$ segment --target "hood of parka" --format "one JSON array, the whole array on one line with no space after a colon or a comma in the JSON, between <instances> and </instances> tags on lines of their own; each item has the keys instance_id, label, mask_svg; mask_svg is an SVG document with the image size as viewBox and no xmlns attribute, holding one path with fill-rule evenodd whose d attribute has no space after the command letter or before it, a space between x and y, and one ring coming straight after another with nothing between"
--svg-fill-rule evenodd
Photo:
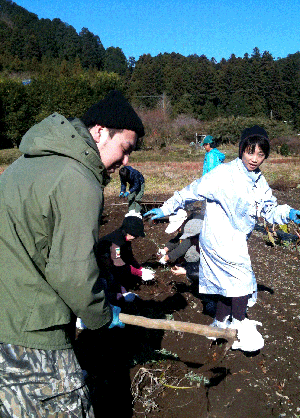
<instances>
[{"instance_id":1,"label":"hood of parka","mask_svg":"<svg viewBox=\"0 0 300 418\"><path fill-rule=\"evenodd\" d=\"M76 118L71 120L66 119L65 117L57 113L54 113L29 129L23 137L20 144L19 148L22 153L31 157L40 157L53 154L65 156L77 160L91 170L99 181L105 185L109 182L110 178L101 160L99 152L93 138L86 127L81 120Z\"/></svg>"}]
</instances>

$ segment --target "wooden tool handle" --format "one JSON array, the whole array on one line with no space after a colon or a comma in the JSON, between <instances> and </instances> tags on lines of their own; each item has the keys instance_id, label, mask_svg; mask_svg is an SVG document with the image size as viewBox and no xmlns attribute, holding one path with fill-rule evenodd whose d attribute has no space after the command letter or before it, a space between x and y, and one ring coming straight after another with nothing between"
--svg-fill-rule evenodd
<instances>
[{"instance_id":1,"label":"wooden tool handle","mask_svg":"<svg viewBox=\"0 0 300 418\"><path fill-rule=\"evenodd\" d=\"M212 327L210 326L192 323L178 321L157 319L152 319L144 317L120 313L119 316L120 321L127 324L144 327L146 328L168 330L186 332L206 336L208 337L223 338L227 340L234 340L236 337L236 330L228 328L224 329Z\"/></svg>"}]
</instances>

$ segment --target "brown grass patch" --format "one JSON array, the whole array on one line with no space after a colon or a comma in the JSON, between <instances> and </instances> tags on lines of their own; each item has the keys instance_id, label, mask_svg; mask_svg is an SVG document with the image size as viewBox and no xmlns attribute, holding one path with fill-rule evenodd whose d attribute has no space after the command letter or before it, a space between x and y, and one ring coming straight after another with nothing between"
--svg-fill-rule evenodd
<instances>
[{"instance_id":1,"label":"brown grass patch","mask_svg":"<svg viewBox=\"0 0 300 418\"><path fill-rule=\"evenodd\" d=\"M292 157L281 158L275 157L271 157L263 163L262 167L262 171L271 187L278 190L285 190L297 187L300 183L300 158Z\"/></svg>"},{"instance_id":2,"label":"brown grass patch","mask_svg":"<svg viewBox=\"0 0 300 418\"><path fill-rule=\"evenodd\" d=\"M203 162L175 162L161 163L157 162L139 163L134 163L130 165L143 173L145 180L145 193L167 193L171 195L177 190L179 190L186 186L194 180L200 177L202 173ZM115 173L112 178L111 182L105 190L105 194L110 196L119 193L120 189L120 183L118 173Z\"/></svg>"},{"instance_id":3,"label":"brown grass patch","mask_svg":"<svg viewBox=\"0 0 300 418\"><path fill-rule=\"evenodd\" d=\"M202 150L198 155L196 161L194 154L188 161L165 161L168 155L167 151L163 157L161 150L161 157L154 161L150 157L148 161L143 161L146 153L149 157L156 152L145 152L141 151L133 154L129 164L138 170L144 175L146 183L145 194L162 193L166 193L171 196L176 190L179 190L186 186L196 179L202 176L203 161L205 154ZM285 190L296 187L300 184L300 157L279 157L277 153L272 153L270 157L262 164L262 171L271 187L280 190ZM120 190L120 184L118 172L112 175L112 180L105 190L106 196L112 196L118 194ZM230 145L228 148L222 147L222 151L226 153L226 163L237 157L236 154ZM1 165L0 170L1 174L8 165ZM181 150L182 153L187 152L188 146ZM173 155L169 155L171 160Z\"/></svg>"}]
</instances>

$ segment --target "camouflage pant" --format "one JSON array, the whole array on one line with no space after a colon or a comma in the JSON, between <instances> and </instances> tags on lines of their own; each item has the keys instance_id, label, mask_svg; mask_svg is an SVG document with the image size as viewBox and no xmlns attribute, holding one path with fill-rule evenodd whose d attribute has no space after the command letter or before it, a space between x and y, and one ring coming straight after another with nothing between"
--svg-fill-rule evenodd
<instances>
[{"instance_id":1,"label":"camouflage pant","mask_svg":"<svg viewBox=\"0 0 300 418\"><path fill-rule=\"evenodd\" d=\"M84 381L82 372L73 349L59 350L40 350L0 343L0 418L7 418L73 418L94 418L93 410L90 402L89 393Z\"/></svg>"}]
</instances>

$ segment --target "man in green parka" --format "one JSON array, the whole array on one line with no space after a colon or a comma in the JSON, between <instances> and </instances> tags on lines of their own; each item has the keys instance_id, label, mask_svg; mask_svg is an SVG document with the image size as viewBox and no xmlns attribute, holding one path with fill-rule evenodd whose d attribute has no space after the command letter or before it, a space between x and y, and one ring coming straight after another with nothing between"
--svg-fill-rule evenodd
<instances>
[{"instance_id":1,"label":"man in green parka","mask_svg":"<svg viewBox=\"0 0 300 418\"><path fill-rule=\"evenodd\" d=\"M80 317L88 328L95 329L103 327L122 326L115 308L109 305L106 296L105 284L96 261L95 252L99 237L100 218L103 208L103 189L109 180L109 175L121 166L128 164L128 157L135 147L137 139L145 134L141 119L120 92L112 91L101 101L91 107L81 119L67 119L56 112L30 129L23 137L20 146L23 155L0 175L0 301L1 309L0 332L0 417L94 417L81 370L72 347L76 317Z\"/></svg>"}]
</instances>

